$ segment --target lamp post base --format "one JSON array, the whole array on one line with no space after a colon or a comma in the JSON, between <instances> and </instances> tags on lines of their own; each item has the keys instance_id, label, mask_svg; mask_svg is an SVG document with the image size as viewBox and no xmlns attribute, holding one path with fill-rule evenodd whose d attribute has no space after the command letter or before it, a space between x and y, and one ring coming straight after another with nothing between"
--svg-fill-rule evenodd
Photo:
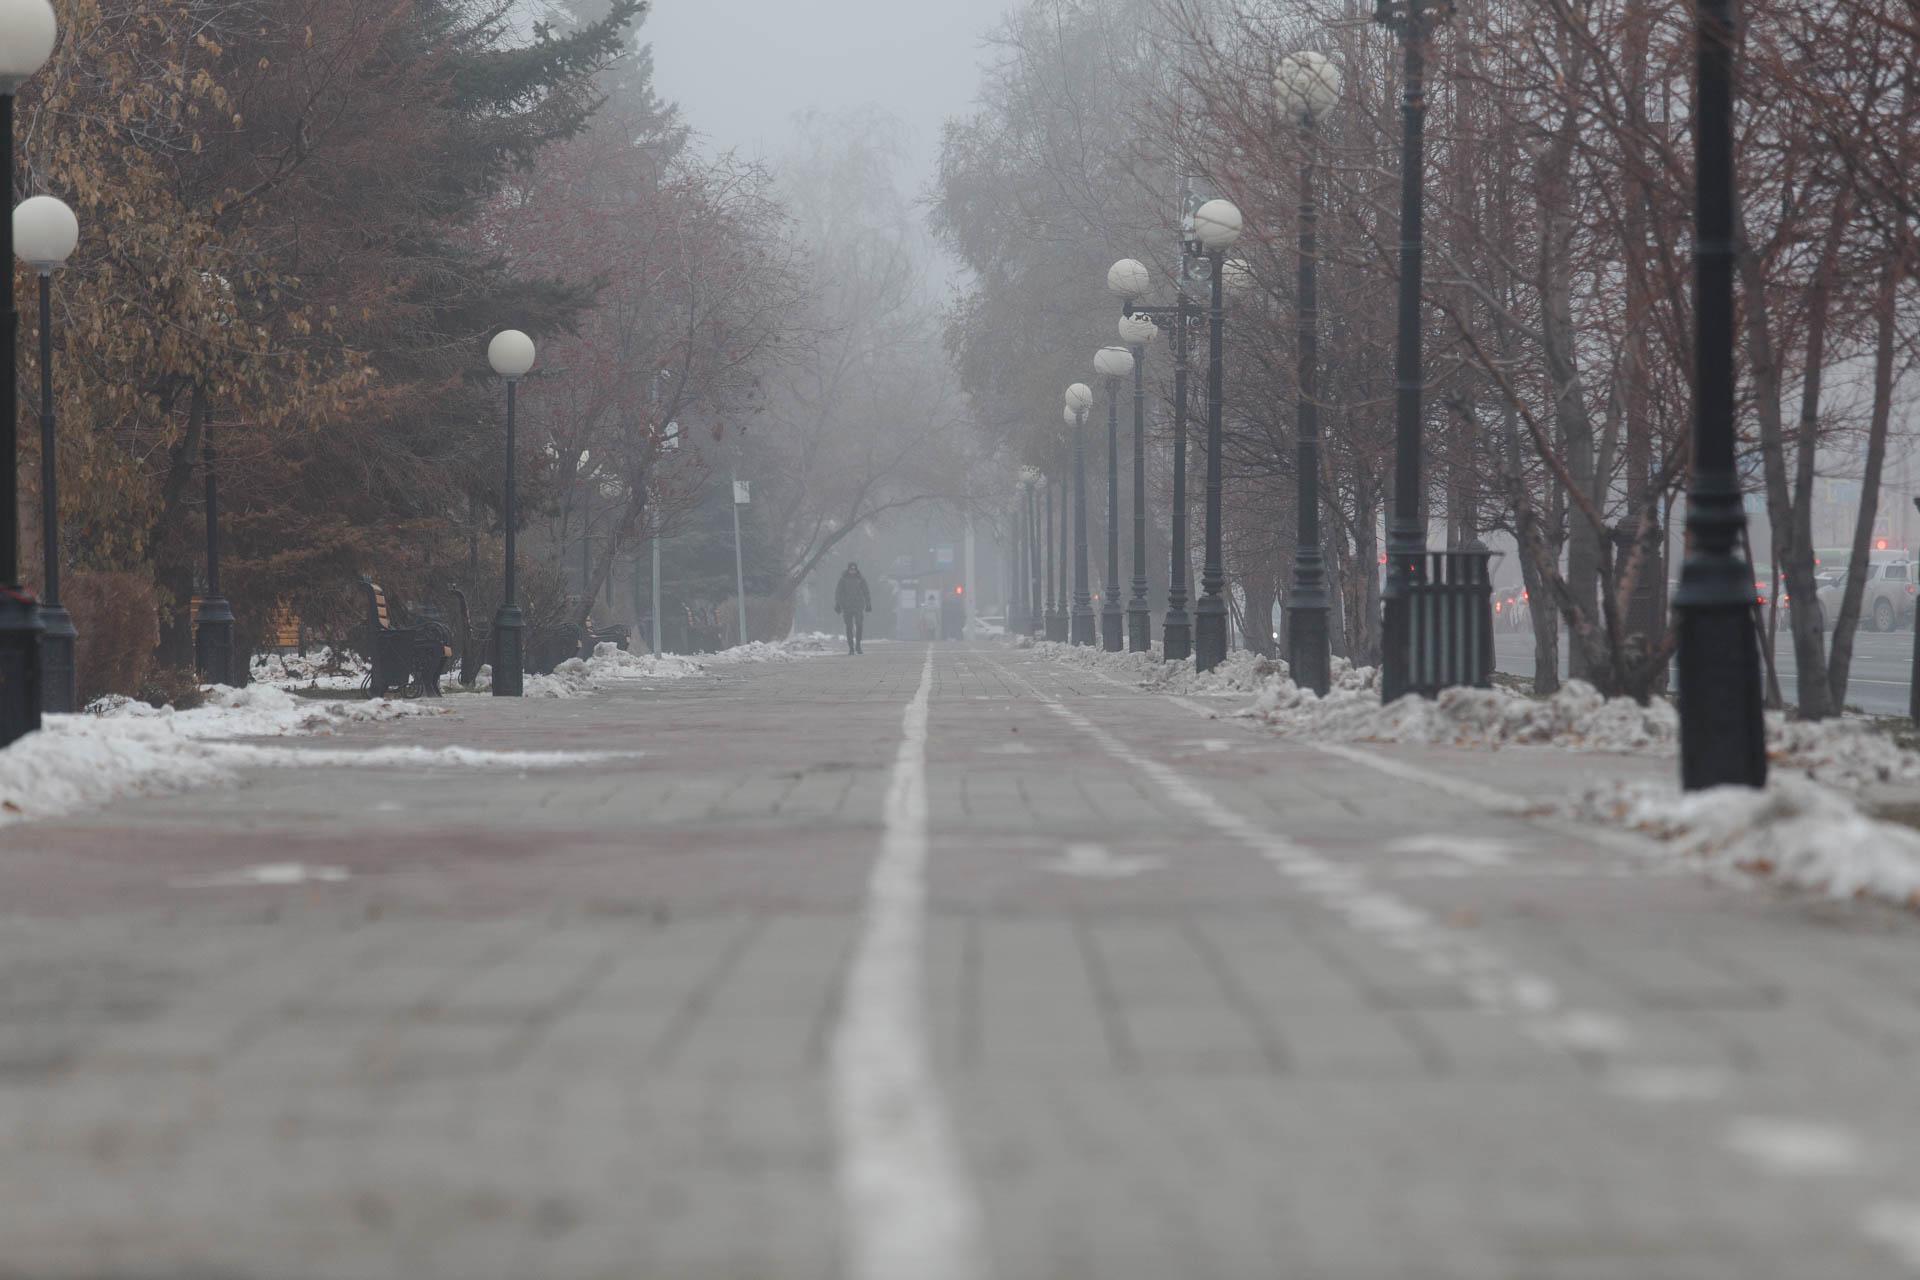
<instances>
[{"instance_id":1,"label":"lamp post base","mask_svg":"<svg viewBox=\"0 0 1920 1280\"><path fill-rule=\"evenodd\" d=\"M1091 610L1082 611L1077 609L1072 614L1070 620L1070 642L1075 645L1093 646L1096 642L1095 618Z\"/></svg>"},{"instance_id":2,"label":"lamp post base","mask_svg":"<svg viewBox=\"0 0 1920 1280\"><path fill-rule=\"evenodd\" d=\"M201 602L195 639L196 666L200 680L208 684L234 685L233 658L234 615L226 598L218 595L205 598Z\"/></svg>"},{"instance_id":3,"label":"lamp post base","mask_svg":"<svg viewBox=\"0 0 1920 1280\"><path fill-rule=\"evenodd\" d=\"M1124 632L1124 616L1117 604L1104 608L1101 615L1101 637L1104 650L1110 652L1119 652L1123 650L1125 641Z\"/></svg>"},{"instance_id":4,"label":"lamp post base","mask_svg":"<svg viewBox=\"0 0 1920 1280\"><path fill-rule=\"evenodd\" d=\"M1216 597L1202 600L1195 612L1193 644L1197 671L1202 673L1212 670L1224 661L1228 650L1228 618L1224 600Z\"/></svg>"},{"instance_id":5,"label":"lamp post base","mask_svg":"<svg viewBox=\"0 0 1920 1280\"><path fill-rule=\"evenodd\" d=\"M1128 648L1130 652L1149 652L1151 647L1152 617L1144 602L1137 602L1130 606L1127 615L1127 626Z\"/></svg>"},{"instance_id":6,"label":"lamp post base","mask_svg":"<svg viewBox=\"0 0 1920 1280\"><path fill-rule=\"evenodd\" d=\"M1064 612L1054 611L1047 614L1045 622L1045 637L1049 642L1064 643L1068 641L1068 616Z\"/></svg>"},{"instance_id":7,"label":"lamp post base","mask_svg":"<svg viewBox=\"0 0 1920 1280\"><path fill-rule=\"evenodd\" d=\"M496 612L493 625L494 649L491 691L494 696L520 697L524 690L524 618L517 605L501 605Z\"/></svg>"},{"instance_id":8,"label":"lamp post base","mask_svg":"<svg viewBox=\"0 0 1920 1280\"><path fill-rule=\"evenodd\" d=\"M41 683L41 624L38 607L32 596L16 588L0 589L0 745L9 744L41 727L42 700Z\"/></svg>"},{"instance_id":9,"label":"lamp post base","mask_svg":"<svg viewBox=\"0 0 1920 1280\"><path fill-rule=\"evenodd\" d=\"M1288 612L1287 623L1289 646L1288 658L1291 678L1298 686L1312 690L1318 696L1325 697L1330 689L1331 674L1330 670L1329 611L1326 606L1297 606Z\"/></svg>"},{"instance_id":10,"label":"lamp post base","mask_svg":"<svg viewBox=\"0 0 1920 1280\"><path fill-rule=\"evenodd\" d=\"M44 629L41 641L41 686L43 711L56 714L71 713L77 710L75 651L77 633L67 609L57 604L43 604L38 611Z\"/></svg>"},{"instance_id":11,"label":"lamp post base","mask_svg":"<svg viewBox=\"0 0 1920 1280\"><path fill-rule=\"evenodd\" d=\"M1163 660L1184 662L1192 655L1192 629L1190 617L1184 609L1170 609L1163 617L1162 631L1163 635Z\"/></svg>"}]
</instances>

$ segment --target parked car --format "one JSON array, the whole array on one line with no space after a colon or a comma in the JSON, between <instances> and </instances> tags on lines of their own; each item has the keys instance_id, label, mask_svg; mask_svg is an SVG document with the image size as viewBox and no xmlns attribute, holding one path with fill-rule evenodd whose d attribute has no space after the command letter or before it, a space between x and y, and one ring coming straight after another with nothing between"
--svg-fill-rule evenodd
<instances>
[{"instance_id":1,"label":"parked car","mask_svg":"<svg viewBox=\"0 0 1920 1280\"><path fill-rule=\"evenodd\" d=\"M1866 565L1860 610L1861 626L1869 630L1887 632L1913 625L1916 612L1916 593L1920 588L1915 563L1903 560L1889 560ZM1843 567L1822 576L1818 594L1824 620L1837 618L1848 578Z\"/></svg>"}]
</instances>

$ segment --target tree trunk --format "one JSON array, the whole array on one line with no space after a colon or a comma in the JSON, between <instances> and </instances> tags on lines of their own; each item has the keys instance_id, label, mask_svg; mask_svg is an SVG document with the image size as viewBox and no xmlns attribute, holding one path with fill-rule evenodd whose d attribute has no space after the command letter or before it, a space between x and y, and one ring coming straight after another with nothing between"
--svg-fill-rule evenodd
<instances>
[{"instance_id":1,"label":"tree trunk","mask_svg":"<svg viewBox=\"0 0 1920 1280\"><path fill-rule=\"evenodd\" d=\"M1872 407L1860 498L1839 616L1831 620L1833 644L1827 675L1830 701L1835 708L1844 708L1856 632L1884 465L1895 378L1897 268L1889 264L1882 274L1875 302L1876 341Z\"/></svg>"}]
</instances>

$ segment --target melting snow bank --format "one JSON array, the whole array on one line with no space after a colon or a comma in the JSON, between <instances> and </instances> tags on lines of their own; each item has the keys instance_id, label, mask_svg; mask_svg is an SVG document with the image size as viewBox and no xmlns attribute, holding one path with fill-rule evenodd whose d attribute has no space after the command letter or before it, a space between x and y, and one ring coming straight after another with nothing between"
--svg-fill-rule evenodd
<instances>
[{"instance_id":1,"label":"melting snow bank","mask_svg":"<svg viewBox=\"0 0 1920 1280\"><path fill-rule=\"evenodd\" d=\"M524 695L530 697L565 698L577 697L626 682L683 678L703 674L704 668L700 662L680 656L644 654L621 650L614 643L602 642L596 646L594 655L587 659L570 659L558 665L551 675L528 675L524 677ZM490 680L483 680L476 687L490 687Z\"/></svg>"},{"instance_id":2,"label":"melting snow bank","mask_svg":"<svg viewBox=\"0 0 1920 1280\"><path fill-rule=\"evenodd\" d=\"M1678 855L1844 898L1868 895L1920 910L1920 831L1868 817L1848 796L1793 774L1775 774L1764 791L1730 787L1680 795L1672 786L1646 783L1620 784L1588 792L1572 803L1572 815L1623 824L1641 831Z\"/></svg>"},{"instance_id":3,"label":"melting snow bank","mask_svg":"<svg viewBox=\"0 0 1920 1280\"><path fill-rule=\"evenodd\" d=\"M772 661L787 662L839 652L844 653L846 643L844 637L820 632L812 632L793 636L778 642L755 641L701 657L701 663L725 665L740 663Z\"/></svg>"},{"instance_id":4,"label":"melting snow bank","mask_svg":"<svg viewBox=\"0 0 1920 1280\"><path fill-rule=\"evenodd\" d=\"M1109 653L1097 647L1021 638L1016 644L1052 661L1082 667L1151 691L1196 696L1224 696L1256 692L1272 681L1285 679L1288 664L1242 650L1231 651L1223 663L1207 674L1198 673L1191 659L1173 663L1163 660L1159 646L1148 652Z\"/></svg>"},{"instance_id":5,"label":"melting snow bank","mask_svg":"<svg viewBox=\"0 0 1920 1280\"><path fill-rule=\"evenodd\" d=\"M250 678L254 683L286 688L318 688L344 690L359 689L366 684L370 666L360 655L346 651L336 654L328 647L320 647L309 655L271 653L256 655L251 661Z\"/></svg>"},{"instance_id":6,"label":"melting snow bank","mask_svg":"<svg viewBox=\"0 0 1920 1280\"><path fill-rule=\"evenodd\" d=\"M325 733L347 723L388 720L438 709L419 704L381 700L338 702L299 699L276 687L256 685L243 689L214 686L204 706L183 711L115 698L102 700L83 714L45 716L43 729L0 750L0 823L55 816L98 805L127 795L169 793L234 780L237 768L265 754L267 749L220 740Z\"/></svg>"}]
</instances>

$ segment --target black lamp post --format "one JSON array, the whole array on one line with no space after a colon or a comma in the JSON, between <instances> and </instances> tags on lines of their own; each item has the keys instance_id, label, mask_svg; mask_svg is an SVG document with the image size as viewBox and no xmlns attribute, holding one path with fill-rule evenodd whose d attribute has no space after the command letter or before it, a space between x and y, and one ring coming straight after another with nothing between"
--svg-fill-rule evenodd
<instances>
[{"instance_id":1,"label":"black lamp post","mask_svg":"<svg viewBox=\"0 0 1920 1280\"><path fill-rule=\"evenodd\" d=\"M1320 434L1317 397L1317 210L1314 191L1315 124L1337 103L1342 82L1338 65L1317 52L1300 52L1283 59L1275 77L1276 98L1282 111L1299 124L1302 152L1297 300L1298 310L1297 348L1298 366L1296 501L1297 533L1293 580L1288 592L1289 665L1294 682L1324 697L1330 689L1329 605L1319 526Z\"/></svg>"},{"instance_id":2,"label":"black lamp post","mask_svg":"<svg viewBox=\"0 0 1920 1280\"><path fill-rule=\"evenodd\" d=\"M206 587L201 600L195 637L196 664L201 681L217 684L234 684L233 659L234 614L221 589L217 464L211 420L202 425L202 456L205 490Z\"/></svg>"},{"instance_id":3,"label":"black lamp post","mask_svg":"<svg viewBox=\"0 0 1920 1280\"><path fill-rule=\"evenodd\" d=\"M1426 45L1433 27L1452 13L1453 0L1376 0L1375 20L1400 33L1404 47L1403 102L1402 207L1396 367L1396 420L1394 502L1387 529L1387 572L1382 598L1382 699L1392 701L1408 692L1416 659L1411 621L1412 590L1423 581L1426 535L1421 516L1422 470L1422 363L1420 317L1423 260L1422 199L1424 169L1424 74Z\"/></svg>"},{"instance_id":4,"label":"black lamp post","mask_svg":"<svg viewBox=\"0 0 1920 1280\"><path fill-rule=\"evenodd\" d=\"M1193 232L1207 258L1212 285L1208 319L1209 342L1205 554L1202 576L1202 595L1195 609L1194 644L1196 669L1204 673L1224 661L1228 648L1228 608L1223 594L1225 583L1222 542L1222 458L1224 298L1225 250L1238 240L1243 225L1239 210L1229 200L1213 199L1200 206L1193 214Z\"/></svg>"},{"instance_id":5,"label":"black lamp post","mask_svg":"<svg viewBox=\"0 0 1920 1280\"><path fill-rule=\"evenodd\" d=\"M39 614L43 627L40 655L42 708L47 713L69 713L76 710L75 629L67 611L60 604L59 514L52 367L51 279L53 271L63 265L78 242L78 223L69 206L50 196L34 196L23 202L13 212L14 247L19 259L35 269L39 277L39 318L41 393L40 420L44 566Z\"/></svg>"},{"instance_id":6,"label":"black lamp post","mask_svg":"<svg viewBox=\"0 0 1920 1280\"><path fill-rule=\"evenodd\" d=\"M1025 498L1026 544L1028 549L1027 610L1027 634L1036 636L1043 634L1042 574L1041 569L1042 549L1038 520L1038 501L1037 488L1041 478L1039 472L1031 467L1023 471Z\"/></svg>"},{"instance_id":7,"label":"black lamp post","mask_svg":"<svg viewBox=\"0 0 1920 1280\"><path fill-rule=\"evenodd\" d=\"M1118 452L1118 401L1121 384L1138 366L1130 350L1122 346L1108 346L1095 353L1095 370L1106 379L1109 401L1108 444L1108 484L1106 584L1101 613L1101 635L1103 648L1109 652L1120 652L1124 646L1124 615L1120 598L1119 563Z\"/></svg>"},{"instance_id":8,"label":"black lamp post","mask_svg":"<svg viewBox=\"0 0 1920 1280\"><path fill-rule=\"evenodd\" d=\"M8 375L1 379L5 384L4 414L0 416L0 747L38 729L41 724L41 625L36 600L20 586L18 528L17 380L12 376L18 325L11 286L6 296L4 325ZM57 22L48 0L0 0L0 172L11 190L13 170L13 98L21 82L38 70L50 55L57 38ZM0 261L11 263L13 256L13 224L11 218L3 220L6 243Z\"/></svg>"},{"instance_id":9,"label":"black lamp post","mask_svg":"<svg viewBox=\"0 0 1920 1280\"><path fill-rule=\"evenodd\" d=\"M1044 515L1042 528L1043 564L1042 615L1041 636L1050 641L1055 639L1056 620L1055 593L1054 484L1051 476L1042 480L1043 491Z\"/></svg>"},{"instance_id":10,"label":"black lamp post","mask_svg":"<svg viewBox=\"0 0 1920 1280\"><path fill-rule=\"evenodd\" d=\"M1067 479L1063 471L1059 481L1059 534L1055 596L1048 633L1048 639L1064 643L1069 640L1068 565L1071 555L1071 543Z\"/></svg>"},{"instance_id":11,"label":"black lamp post","mask_svg":"<svg viewBox=\"0 0 1920 1280\"><path fill-rule=\"evenodd\" d=\"M1093 391L1084 383L1073 383L1067 390L1064 417L1073 428L1074 505L1074 589L1070 618L1070 643L1092 646L1095 642L1095 625L1089 586L1086 499L1084 423L1093 401Z\"/></svg>"},{"instance_id":12,"label":"black lamp post","mask_svg":"<svg viewBox=\"0 0 1920 1280\"><path fill-rule=\"evenodd\" d=\"M1745 518L1735 460L1734 281L1736 263L1733 108L1735 31L1731 0L1700 0L1697 10L1695 313L1696 317L1694 466L1686 519L1690 544L1673 604L1678 614L1681 784L1688 790L1724 785L1763 786L1767 771L1760 662L1752 613L1757 606L1753 572L1741 549Z\"/></svg>"},{"instance_id":13,"label":"black lamp post","mask_svg":"<svg viewBox=\"0 0 1920 1280\"><path fill-rule=\"evenodd\" d=\"M503 514L505 552L503 594L493 622L494 658L491 689L495 696L523 696L524 619L515 599L516 573L516 469L515 416L517 384L535 363L535 343L521 331L509 329L496 334L488 346L488 360L495 373L505 379L507 411Z\"/></svg>"},{"instance_id":14,"label":"black lamp post","mask_svg":"<svg viewBox=\"0 0 1920 1280\"><path fill-rule=\"evenodd\" d=\"M1015 500L1009 526L1010 533L1008 583L1007 627L1009 634L1017 636L1026 633L1026 579L1022 546L1025 533L1025 520L1021 510L1018 488L1016 484Z\"/></svg>"},{"instance_id":15,"label":"black lamp post","mask_svg":"<svg viewBox=\"0 0 1920 1280\"><path fill-rule=\"evenodd\" d=\"M1145 600L1144 354L1162 325L1171 327L1174 365L1173 461L1168 602L1163 619L1163 660L1183 661L1192 654L1192 623L1188 612L1186 480L1189 326L1200 314L1187 293L1186 277L1196 258L1183 250L1183 266L1175 306L1144 306L1137 301L1151 289L1151 275L1145 265L1134 259L1120 259L1108 271L1108 288L1123 299L1118 333L1135 360L1135 554L1134 595L1129 607L1129 646L1141 652L1150 648L1151 619Z\"/></svg>"}]
</instances>

